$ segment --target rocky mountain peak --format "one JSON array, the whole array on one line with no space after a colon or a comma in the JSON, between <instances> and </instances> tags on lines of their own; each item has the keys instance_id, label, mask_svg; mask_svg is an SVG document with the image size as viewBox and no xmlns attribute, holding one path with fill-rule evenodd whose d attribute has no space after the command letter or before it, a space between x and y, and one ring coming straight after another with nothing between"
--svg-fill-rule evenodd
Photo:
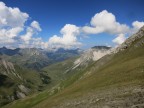
<instances>
[{"instance_id":1,"label":"rocky mountain peak","mask_svg":"<svg viewBox=\"0 0 144 108\"><path fill-rule=\"evenodd\" d=\"M107 54L109 54L111 52L111 48L106 46L95 46L87 50L74 62L73 69L74 69L79 66L83 65L87 66L89 63L90 62L96 61Z\"/></svg>"}]
</instances>

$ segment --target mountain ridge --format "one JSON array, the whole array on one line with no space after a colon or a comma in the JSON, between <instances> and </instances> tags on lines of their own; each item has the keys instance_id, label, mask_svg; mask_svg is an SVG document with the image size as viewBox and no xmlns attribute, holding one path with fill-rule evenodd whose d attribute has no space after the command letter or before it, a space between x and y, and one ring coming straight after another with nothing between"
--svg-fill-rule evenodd
<instances>
[{"instance_id":1,"label":"mountain ridge","mask_svg":"<svg viewBox=\"0 0 144 108\"><path fill-rule=\"evenodd\" d=\"M34 69L39 71L41 69L46 66L59 61L62 61L71 57L79 55L81 53L78 49L72 50L58 49L60 50L54 51L49 51L41 49L35 48L26 48L22 49L18 48L14 49L9 49L5 47L1 47L3 48L0 48L0 54L1 58L7 59L7 60L12 62L18 65L22 66L26 68Z\"/></svg>"},{"instance_id":2,"label":"mountain ridge","mask_svg":"<svg viewBox=\"0 0 144 108\"><path fill-rule=\"evenodd\" d=\"M130 37L121 45L114 49L109 48L101 46L97 46L90 49L82 53L82 55L72 59L68 59L64 61L53 64L43 69L44 73L49 75L52 79L50 80L53 82L51 86L52 88L45 91L34 97L32 97L23 101L16 101L16 103L7 105L3 108L19 108L17 107L25 108L25 107L29 108L33 107L34 108L68 108L66 107L73 108L85 108L89 107L94 108L105 108L118 107L122 108L133 107L139 107L143 106L144 100L143 102L144 90L143 85L144 79L143 81L144 71L144 43L143 45L144 35L143 28L131 37ZM101 56L99 56L95 59L93 59L94 53L99 54L99 50L101 52ZM23 103L28 102L28 105ZM79 61L76 63L74 62Z\"/></svg>"}]
</instances>

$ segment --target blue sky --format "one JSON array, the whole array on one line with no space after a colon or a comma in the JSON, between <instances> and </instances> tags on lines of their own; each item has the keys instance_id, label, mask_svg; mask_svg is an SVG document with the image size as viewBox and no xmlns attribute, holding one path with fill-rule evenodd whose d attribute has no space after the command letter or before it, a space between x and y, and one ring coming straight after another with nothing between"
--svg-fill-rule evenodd
<instances>
[{"instance_id":1,"label":"blue sky","mask_svg":"<svg viewBox=\"0 0 144 108\"><path fill-rule=\"evenodd\" d=\"M8 7L14 8L15 7L19 8L21 12L26 12L29 16L25 22L24 23L25 29L18 35L22 34L27 31L26 25L27 26L29 26L32 21L36 21L38 22L41 29L39 32L32 35L36 38L41 37L43 42L47 42L54 35L56 35L56 38L63 37L63 34L59 31L67 24L71 24L76 26L77 27L83 28L85 26L93 27L94 26L90 23L93 16L94 18L95 14L100 13L106 9L107 13L111 13L115 16L116 22L127 25L131 30L128 30L132 32L137 31L132 29L135 27L131 24L135 21L137 21L141 23L138 25L142 25L144 20L144 16L143 12L144 8L144 0L106 0L108 1L102 0L0 0ZM78 45L82 46L82 48L88 48L92 46L99 45L106 45L115 46L117 42L115 42L111 41L114 40L120 33L112 33L106 29L106 30L103 31L98 33L93 33L87 32L89 33L82 32L78 33L76 37L79 43L77 43L73 46ZM125 36L126 37L132 33L126 32L122 32ZM57 46L59 47L63 47L63 45L60 45L61 43ZM7 43L4 43L0 46L7 45ZM10 46L15 44L8 44L9 47ZM52 46L57 47L56 45L52 45ZM69 28L68 26L66 30ZM67 42L65 45L67 46ZM27 44L29 43L24 43ZM70 48L72 47L67 47Z\"/></svg>"}]
</instances>

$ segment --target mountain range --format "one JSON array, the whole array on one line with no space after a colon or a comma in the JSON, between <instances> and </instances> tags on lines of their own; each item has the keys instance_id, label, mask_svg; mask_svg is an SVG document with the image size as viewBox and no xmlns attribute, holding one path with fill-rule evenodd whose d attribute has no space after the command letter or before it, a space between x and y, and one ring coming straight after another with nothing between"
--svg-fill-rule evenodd
<instances>
[{"instance_id":1,"label":"mountain range","mask_svg":"<svg viewBox=\"0 0 144 108\"><path fill-rule=\"evenodd\" d=\"M143 86L144 78L144 28L143 26L138 32L128 38L126 41L116 48L112 48L105 46L95 46L85 51L82 51L78 49L74 50L68 50L60 49L56 51L51 52L40 49L33 48L21 49L16 49L12 50L4 47L0 49L0 85L1 105L5 105L4 108L132 108L143 107L144 99L144 88ZM12 101L16 101L9 104L6 104ZM23 100L18 98L26 98Z\"/></svg>"}]
</instances>

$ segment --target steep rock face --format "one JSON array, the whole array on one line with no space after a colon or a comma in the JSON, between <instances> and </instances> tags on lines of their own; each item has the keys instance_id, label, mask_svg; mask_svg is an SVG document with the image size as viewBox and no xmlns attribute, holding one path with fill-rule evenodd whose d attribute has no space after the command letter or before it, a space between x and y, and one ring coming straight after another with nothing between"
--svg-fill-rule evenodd
<instances>
[{"instance_id":1,"label":"steep rock face","mask_svg":"<svg viewBox=\"0 0 144 108\"><path fill-rule=\"evenodd\" d=\"M21 80L22 80L22 78L16 71L14 67L13 63L7 61L3 59L0 59L0 74L8 76L8 77L14 79L12 78L17 78Z\"/></svg>"},{"instance_id":2,"label":"steep rock face","mask_svg":"<svg viewBox=\"0 0 144 108\"><path fill-rule=\"evenodd\" d=\"M94 46L96 47L92 47L92 48L85 51L80 57L81 58L79 58L75 61L72 69L74 69L79 66L85 66L89 65L90 62L92 62L96 61L107 54L109 54L111 52L111 48L106 46Z\"/></svg>"}]
</instances>

